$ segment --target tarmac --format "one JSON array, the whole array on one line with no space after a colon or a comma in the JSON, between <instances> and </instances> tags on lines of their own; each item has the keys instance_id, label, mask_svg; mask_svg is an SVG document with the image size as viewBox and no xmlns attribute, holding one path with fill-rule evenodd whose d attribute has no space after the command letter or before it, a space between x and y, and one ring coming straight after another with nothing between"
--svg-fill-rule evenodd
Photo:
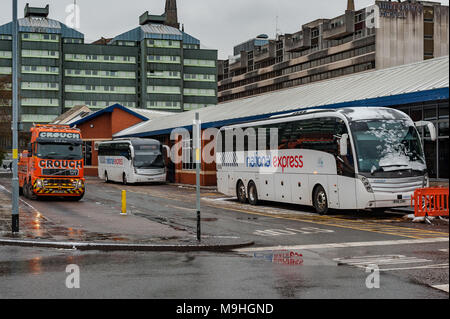
<instances>
[{"instance_id":1,"label":"tarmac","mask_svg":"<svg viewBox=\"0 0 450 319\"><path fill-rule=\"evenodd\" d=\"M20 218L19 233L11 233L12 206L11 201L11 191L4 186L0 185L0 245L87 250L114 251L228 251L253 245L253 242L240 240L240 238L203 235L201 241L197 241L197 236L185 230L137 216L130 212L125 217L115 212L109 212L99 209L81 213L76 220L78 227L74 227L68 218L58 219L47 217L45 212L39 211L32 206L33 202L20 197L19 214ZM55 205L61 205L61 201L57 201ZM67 202L67 204L73 205L74 203Z\"/></svg>"}]
</instances>

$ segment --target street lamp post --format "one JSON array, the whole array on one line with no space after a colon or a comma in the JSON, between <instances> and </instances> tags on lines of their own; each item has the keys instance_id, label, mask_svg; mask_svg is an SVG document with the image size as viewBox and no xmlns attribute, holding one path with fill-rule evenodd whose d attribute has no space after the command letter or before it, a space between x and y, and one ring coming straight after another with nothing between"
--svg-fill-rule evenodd
<instances>
[{"instance_id":1,"label":"street lamp post","mask_svg":"<svg viewBox=\"0 0 450 319\"><path fill-rule=\"evenodd\" d=\"M195 152L196 174L196 197L197 219L197 239L200 243L201 239L201 227L200 204L200 176L201 154L201 123L198 111L195 115L195 118L193 128L193 147Z\"/></svg>"},{"instance_id":2,"label":"street lamp post","mask_svg":"<svg viewBox=\"0 0 450 319\"><path fill-rule=\"evenodd\" d=\"M19 192L18 169L18 109L19 105L18 96L18 32L17 9L17 0L12 1L13 6L12 45L12 118L12 153L13 157L12 172L12 233L16 233L19 232Z\"/></svg>"}]
</instances>

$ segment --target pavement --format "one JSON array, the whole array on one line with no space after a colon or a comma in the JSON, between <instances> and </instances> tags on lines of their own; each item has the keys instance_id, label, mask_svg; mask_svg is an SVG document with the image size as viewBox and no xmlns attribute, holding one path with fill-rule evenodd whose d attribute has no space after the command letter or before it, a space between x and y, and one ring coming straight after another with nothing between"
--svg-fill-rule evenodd
<instances>
[{"instance_id":1,"label":"pavement","mask_svg":"<svg viewBox=\"0 0 450 319\"><path fill-rule=\"evenodd\" d=\"M11 193L8 187L0 184L0 244L8 245L61 248L75 248L81 250L109 250L154 251L213 251L228 250L253 245L251 241L240 240L231 236L227 238L220 238L214 237L202 238L201 242L197 241L196 234L180 227L168 225L135 215L133 209L129 209L126 216L120 215L121 207L104 207L98 202L85 202L82 210L78 209L79 203L58 199L42 200L61 210L57 215L35 208L34 202L20 198L20 232L16 234L11 234Z\"/></svg>"}]
</instances>

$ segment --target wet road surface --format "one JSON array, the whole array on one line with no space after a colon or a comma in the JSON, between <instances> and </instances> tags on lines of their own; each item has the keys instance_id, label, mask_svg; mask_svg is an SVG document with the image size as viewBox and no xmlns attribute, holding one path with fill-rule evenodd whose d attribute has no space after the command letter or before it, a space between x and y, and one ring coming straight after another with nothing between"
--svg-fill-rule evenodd
<instances>
[{"instance_id":1,"label":"wet road surface","mask_svg":"<svg viewBox=\"0 0 450 319\"><path fill-rule=\"evenodd\" d=\"M321 298L448 298L448 294L435 289L418 284L413 279L393 273L381 274L380 289L368 289L365 285L367 274L362 270L346 266L337 266L335 262L313 251L302 251L304 264L295 266L273 263L267 260L234 253L215 254L211 253L135 253L131 252L115 253L84 253L71 251L39 250L27 248L0 247L0 298L145 298ZM70 264L77 264L80 269L80 289L66 289L66 267Z\"/></svg>"},{"instance_id":2,"label":"wet road surface","mask_svg":"<svg viewBox=\"0 0 450 319\"><path fill-rule=\"evenodd\" d=\"M255 241L255 247L230 253L104 253L0 247L0 297L55 297L172 298L406 298L448 298L448 294L430 286L448 285L448 224L433 226L407 223L397 214L378 215L350 212L336 212L329 216L314 215L311 209L297 206L268 203L255 207L240 204L212 191L204 190L202 196L202 229L205 237L235 237ZM129 208L133 215L163 224L173 229L188 232L191 236L195 236L195 193L194 189L163 185L124 186L117 184L106 184L98 180L89 180L87 196L79 203L37 201L29 203L49 218L69 225L82 225L86 214L96 214L92 209L120 212L120 191L126 188ZM81 272L81 289L67 289L65 285L65 267L69 264L78 264ZM274 261L273 254L277 246L302 255L300 264L293 265ZM366 266L373 263L380 264L380 289L366 288ZM352 247L330 247L326 244L357 243ZM98 221L94 229L107 231L111 228ZM405 244L409 240L431 240L427 243ZM371 243L385 242L382 246ZM67 205L75 205L70 210Z\"/></svg>"}]
</instances>

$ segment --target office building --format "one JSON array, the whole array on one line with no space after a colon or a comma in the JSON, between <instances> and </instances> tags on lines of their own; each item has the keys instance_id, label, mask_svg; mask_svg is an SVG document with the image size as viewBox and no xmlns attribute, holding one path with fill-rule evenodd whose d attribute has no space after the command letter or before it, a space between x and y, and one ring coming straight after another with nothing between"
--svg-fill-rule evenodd
<instances>
[{"instance_id":1,"label":"office building","mask_svg":"<svg viewBox=\"0 0 450 319\"><path fill-rule=\"evenodd\" d=\"M85 105L92 109L102 109L117 103L127 107L175 112L180 112L217 104L217 51L201 49L199 40L179 29L176 0L166 0L166 9L163 15L152 15L146 12L139 18L139 26L111 39L101 39L93 44L86 44L84 34L60 22L49 18L49 6L42 8L31 7L27 4L25 8L24 17L18 20L19 28L19 73L20 119L26 132L33 123L48 123L69 109L77 105ZM12 70L12 22L0 27L0 77L8 77Z\"/></svg>"},{"instance_id":2,"label":"office building","mask_svg":"<svg viewBox=\"0 0 450 319\"><path fill-rule=\"evenodd\" d=\"M274 40L263 34L238 45L234 49L233 56L218 63L219 83L219 103L256 95L373 69L381 69L443 56L449 55L449 7L436 2L420 1L375 1L373 6L356 10L354 0L348 0L347 9L342 15L329 19L321 18L303 25L299 31L292 34L279 35Z\"/></svg>"}]
</instances>

